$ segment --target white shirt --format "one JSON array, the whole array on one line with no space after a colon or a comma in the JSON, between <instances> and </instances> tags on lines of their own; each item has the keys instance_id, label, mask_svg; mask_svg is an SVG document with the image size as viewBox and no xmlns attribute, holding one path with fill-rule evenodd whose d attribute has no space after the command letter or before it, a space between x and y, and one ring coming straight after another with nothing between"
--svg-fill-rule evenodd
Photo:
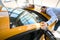
<instances>
[{"instance_id":1,"label":"white shirt","mask_svg":"<svg viewBox=\"0 0 60 40\"><path fill-rule=\"evenodd\" d=\"M17 0L17 3L18 7L23 8L25 8L29 6L29 4L33 4L33 0Z\"/></svg>"},{"instance_id":2,"label":"white shirt","mask_svg":"<svg viewBox=\"0 0 60 40\"><path fill-rule=\"evenodd\" d=\"M33 0L16 0L18 1L12 0L1 0L4 6L8 8L14 8L19 7L20 8L24 8L28 6L30 5L28 4L33 4Z\"/></svg>"},{"instance_id":3,"label":"white shirt","mask_svg":"<svg viewBox=\"0 0 60 40\"><path fill-rule=\"evenodd\" d=\"M50 16L51 16L50 20L47 21L47 22L49 25L57 20L57 21L60 20L60 8L47 8L46 13Z\"/></svg>"}]
</instances>

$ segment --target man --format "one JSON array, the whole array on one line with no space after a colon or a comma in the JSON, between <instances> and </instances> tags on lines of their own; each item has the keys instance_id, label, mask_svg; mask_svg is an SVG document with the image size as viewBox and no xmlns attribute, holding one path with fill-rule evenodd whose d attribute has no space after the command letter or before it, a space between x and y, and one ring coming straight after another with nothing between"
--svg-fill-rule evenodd
<instances>
[{"instance_id":1,"label":"man","mask_svg":"<svg viewBox=\"0 0 60 40\"><path fill-rule=\"evenodd\" d=\"M2 4L6 7L9 8L13 8L13 9L17 7L22 8L33 7L34 7L33 2L33 0L31 0L30 4L29 1L30 0L21 0L23 1L19 0L14 1L16 0L1 0Z\"/></svg>"},{"instance_id":2,"label":"man","mask_svg":"<svg viewBox=\"0 0 60 40\"><path fill-rule=\"evenodd\" d=\"M56 21L57 22L54 28L54 32L56 32L57 29L60 25L60 8L51 8L44 6L41 7L41 12L44 13L48 14L51 18L49 18L51 19L47 21L48 26L49 25L54 22Z\"/></svg>"}]
</instances>

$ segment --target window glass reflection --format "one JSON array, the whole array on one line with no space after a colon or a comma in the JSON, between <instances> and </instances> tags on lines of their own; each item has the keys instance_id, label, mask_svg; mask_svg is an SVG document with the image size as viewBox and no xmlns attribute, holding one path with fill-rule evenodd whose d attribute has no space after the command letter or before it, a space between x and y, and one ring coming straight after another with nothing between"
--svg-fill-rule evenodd
<instances>
[{"instance_id":1,"label":"window glass reflection","mask_svg":"<svg viewBox=\"0 0 60 40\"><path fill-rule=\"evenodd\" d=\"M26 11L26 13L25 11L23 15L20 15L23 17L20 17L20 19L24 25L28 24L32 24L37 23L34 17L33 16L33 15Z\"/></svg>"},{"instance_id":2,"label":"window glass reflection","mask_svg":"<svg viewBox=\"0 0 60 40\"><path fill-rule=\"evenodd\" d=\"M15 14L11 14L12 15L10 16L15 18L19 15Z\"/></svg>"},{"instance_id":3,"label":"window glass reflection","mask_svg":"<svg viewBox=\"0 0 60 40\"><path fill-rule=\"evenodd\" d=\"M16 26L20 26L25 25L38 23L44 20L45 20L44 16L43 16L37 12L24 10L22 9L18 10L20 9L15 9L15 11L14 9L10 15L10 22L11 22L10 26L11 24L10 29L14 24L15 28Z\"/></svg>"},{"instance_id":4,"label":"window glass reflection","mask_svg":"<svg viewBox=\"0 0 60 40\"><path fill-rule=\"evenodd\" d=\"M25 10L19 9L15 10L14 9L13 13L19 14L23 11Z\"/></svg>"}]
</instances>

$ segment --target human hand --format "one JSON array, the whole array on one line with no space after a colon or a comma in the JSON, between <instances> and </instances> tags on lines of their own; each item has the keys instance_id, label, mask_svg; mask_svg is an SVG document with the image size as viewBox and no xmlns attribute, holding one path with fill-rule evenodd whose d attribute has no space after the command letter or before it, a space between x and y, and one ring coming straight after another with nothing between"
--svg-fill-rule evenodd
<instances>
[{"instance_id":1,"label":"human hand","mask_svg":"<svg viewBox=\"0 0 60 40\"><path fill-rule=\"evenodd\" d=\"M44 30L47 28L47 23L43 21L40 23L40 28Z\"/></svg>"}]
</instances>

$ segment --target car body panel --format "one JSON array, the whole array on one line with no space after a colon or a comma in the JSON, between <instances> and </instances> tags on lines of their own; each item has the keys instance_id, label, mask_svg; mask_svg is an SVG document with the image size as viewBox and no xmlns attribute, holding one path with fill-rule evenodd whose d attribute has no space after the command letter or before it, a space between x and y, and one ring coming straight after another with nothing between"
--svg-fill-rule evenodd
<instances>
[{"instance_id":1,"label":"car body panel","mask_svg":"<svg viewBox=\"0 0 60 40\"><path fill-rule=\"evenodd\" d=\"M10 29L10 24L9 26L10 23L9 16L3 16L5 17L0 17L0 40L4 40L14 35L18 35L17 34L25 32L29 30L33 30L34 29L35 31L36 27L36 24L33 24L21 26L14 28ZM42 13L40 13L48 19L51 18L47 15ZM51 28L48 30L51 30L52 26ZM55 24L54 22L53 25ZM3 12L2 10L1 12ZM38 22L37 24L39 24ZM8 11L7 12L8 14ZM31 26L31 27L30 28L30 26Z\"/></svg>"}]
</instances>

